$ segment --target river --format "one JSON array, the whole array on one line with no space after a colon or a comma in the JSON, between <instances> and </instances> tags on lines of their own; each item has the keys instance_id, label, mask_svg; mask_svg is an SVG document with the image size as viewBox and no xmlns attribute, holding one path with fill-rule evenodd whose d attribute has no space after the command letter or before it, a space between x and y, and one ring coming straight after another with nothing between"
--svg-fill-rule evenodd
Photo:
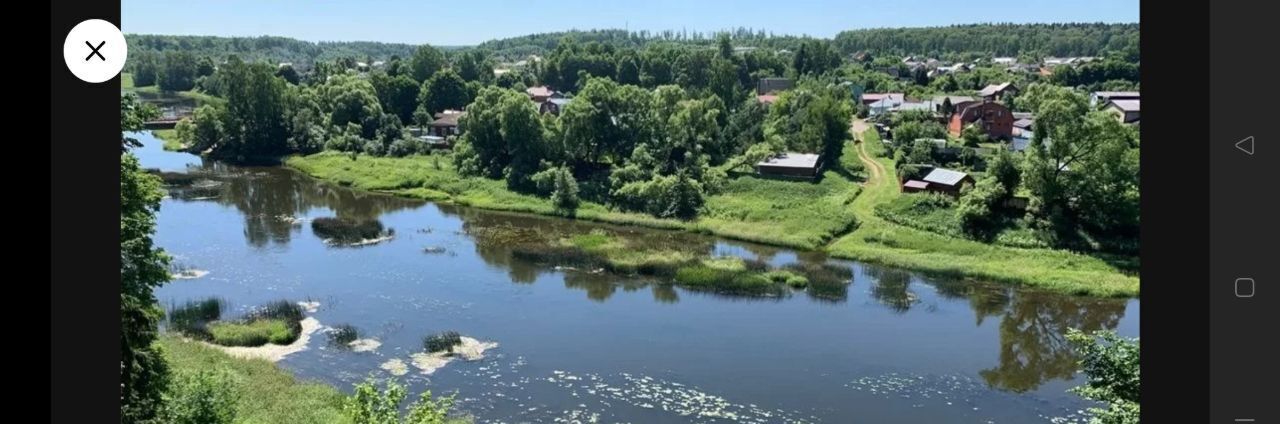
<instances>
[{"instance_id":1,"label":"river","mask_svg":"<svg viewBox=\"0 0 1280 424\"><path fill-rule=\"evenodd\" d=\"M403 378L415 393L428 388L435 394L457 393L457 408L483 422L664 422L985 423L1076 422L1091 404L1066 391L1082 382L1064 335L1068 328L1113 329L1126 336L1138 336L1140 301L1065 296L998 285L931 278L907 271L826 258L815 254L696 235L492 212L352 191L278 167L235 167L161 149L159 139L140 133L145 146L135 151L144 167L198 174L197 189L175 190L162 203L155 240L183 266L209 271L201 278L176 280L156 290L163 306L211 296L227 299L231 315L275 299L321 302L313 316L323 325L350 324L382 345L367 353L329 346L322 335L311 338L308 349L288 356L278 364L301 378L327 382L346 390L367 376L388 377L381 364L420 352L423 336L447 330L499 344L478 361L455 361L427 376L411 366ZM746 298L691 291L651 281L540 266L515 260L503 244L478 243L477 230L496 226L575 234L597 229L707 250L711 254L763 259L775 264L821 261L852 268L853 277L847 291L819 297L800 292L780 298ZM331 216L376 219L396 232L393 240L361 247L331 247L312 232L308 219Z\"/></svg>"}]
</instances>

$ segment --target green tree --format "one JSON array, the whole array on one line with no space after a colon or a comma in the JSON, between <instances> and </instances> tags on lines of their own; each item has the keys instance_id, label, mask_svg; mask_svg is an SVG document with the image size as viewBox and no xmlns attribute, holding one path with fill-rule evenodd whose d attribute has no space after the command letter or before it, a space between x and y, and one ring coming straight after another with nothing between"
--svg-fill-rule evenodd
<instances>
[{"instance_id":1,"label":"green tree","mask_svg":"<svg viewBox=\"0 0 1280 424\"><path fill-rule=\"evenodd\" d=\"M955 213L957 218L965 232L976 238L985 238L989 237L996 222L1001 203L1007 196L1003 186L993 177L988 177L980 180L972 187L967 186L962 189L962 194Z\"/></svg>"},{"instance_id":2,"label":"green tree","mask_svg":"<svg viewBox=\"0 0 1280 424\"><path fill-rule=\"evenodd\" d=\"M159 116L159 112L153 105L140 101L135 94L129 93L121 96L120 100L121 128L122 133L121 140L122 152L132 147L141 147L142 145L139 141L128 134L144 131L146 121L154 119Z\"/></svg>"},{"instance_id":3,"label":"green tree","mask_svg":"<svg viewBox=\"0 0 1280 424\"><path fill-rule=\"evenodd\" d=\"M152 86L157 84L161 66L154 53L142 53L133 56L128 61L132 66L132 74L133 82L135 87L143 87Z\"/></svg>"},{"instance_id":4,"label":"green tree","mask_svg":"<svg viewBox=\"0 0 1280 424\"><path fill-rule=\"evenodd\" d=\"M410 60L410 68L413 79L421 83L426 81L444 68L445 60L443 53L434 47L425 44L417 48Z\"/></svg>"},{"instance_id":5,"label":"green tree","mask_svg":"<svg viewBox=\"0 0 1280 424\"><path fill-rule=\"evenodd\" d=\"M197 76L197 62L193 54L183 51L171 51L165 53L158 82L159 88L165 91L186 91L194 88Z\"/></svg>"},{"instance_id":6,"label":"green tree","mask_svg":"<svg viewBox=\"0 0 1280 424\"><path fill-rule=\"evenodd\" d=\"M370 378L355 387L353 394L344 401L343 413L356 424L446 424L447 416L454 403L453 395L434 401L430 391L423 391L418 400L408 406L408 413L402 418L400 414L400 406L408 395L406 388L393 379L386 382L384 390L379 390L377 382Z\"/></svg>"},{"instance_id":7,"label":"green tree","mask_svg":"<svg viewBox=\"0 0 1280 424\"><path fill-rule=\"evenodd\" d=\"M567 168L562 167L555 168L554 175L553 189L551 199L556 208L567 213L571 213L577 209L579 205L579 199L578 194L579 190L577 182L572 173Z\"/></svg>"},{"instance_id":8,"label":"green tree","mask_svg":"<svg viewBox=\"0 0 1280 424\"><path fill-rule=\"evenodd\" d=\"M1140 340L1123 338L1110 331L1100 331L1089 334L1072 328L1067 334L1067 338L1081 357L1080 365L1087 377L1086 383L1072 390L1086 398L1107 404L1107 408L1090 408L1089 412L1094 415L1090 422L1096 424L1136 424L1140 422Z\"/></svg>"},{"instance_id":9,"label":"green tree","mask_svg":"<svg viewBox=\"0 0 1280 424\"><path fill-rule=\"evenodd\" d=\"M301 81L301 77L298 72L294 69L292 65L285 65L279 67L276 72L276 76L280 77L291 84L298 85Z\"/></svg>"},{"instance_id":10,"label":"green tree","mask_svg":"<svg viewBox=\"0 0 1280 424\"><path fill-rule=\"evenodd\" d=\"M620 84L638 85L641 83L639 66L638 66L634 55L629 54L623 56L618 63L616 72L617 80Z\"/></svg>"},{"instance_id":11,"label":"green tree","mask_svg":"<svg viewBox=\"0 0 1280 424\"><path fill-rule=\"evenodd\" d=\"M978 147L980 144L989 140L989 138L985 132L975 124L972 123L967 125L962 129L961 136L965 146L970 147Z\"/></svg>"},{"instance_id":12,"label":"green tree","mask_svg":"<svg viewBox=\"0 0 1280 424\"><path fill-rule=\"evenodd\" d=\"M417 100L422 86L406 75L393 77L388 74L380 74L373 75L370 79L374 86L383 110L396 116L404 123L413 122L413 113L418 105Z\"/></svg>"},{"instance_id":13,"label":"green tree","mask_svg":"<svg viewBox=\"0 0 1280 424\"><path fill-rule=\"evenodd\" d=\"M168 383L169 369L156 342L159 322L163 314L152 291L171 279L168 269L169 258L164 251L154 246L155 218L163 195L158 178L142 170L136 157L125 152L121 157L121 213L120 222L121 270L120 301L121 323L120 341L121 357L121 395L120 410L122 422L147 422L156 418L161 410L163 392Z\"/></svg>"},{"instance_id":14,"label":"green tree","mask_svg":"<svg viewBox=\"0 0 1280 424\"><path fill-rule=\"evenodd\" d=\"M987 173L995 178L1003 188L1006 193L1010 195L1016 192L1017 188L1021 182L1021 169L1017 158L1016 158L1006 150L1002 150L995 154L987 166Z\"/></svg>"},{"instance_id":15,"label":"green tree","mask_svg":"<svg viewBox=\"0 0 1280 424\"><path fill-rule=\"evenodd\" d=\"M419 103L424 106L427 111L433 114L441 112L447 109L460 110L470 102L470 97L467 90L467 84L457 73L450 69L446 69L435 74L425 83L419 94Z\"/></svg>"},{"instance_id":16,"label":"green tree","mask_svg":"<svg viewBox=\"0 0 1280 424\"><path fill-rule=\"evenodd\" d=\"M243 159L279 155L287 152L286 82L274 76L274 67L264 64L248 64L234 58L218 70L226 84L225 93L226 104L221 127L223 139L214 152L216 157Z\"/></svg>"}]
</instances>

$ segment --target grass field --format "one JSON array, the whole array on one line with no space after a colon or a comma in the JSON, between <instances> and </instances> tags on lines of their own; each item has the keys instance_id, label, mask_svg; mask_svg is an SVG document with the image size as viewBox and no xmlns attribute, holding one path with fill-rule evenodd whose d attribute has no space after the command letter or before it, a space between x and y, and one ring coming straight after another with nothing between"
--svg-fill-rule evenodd
<instances>
[{"instance_id":1,"label":"grass field","mask_svg":"<svg viewBox=\"0 0 1280 424\"><path fill-rule=\"evenodd\" d=\"M1117 297L1122 296L1137 296L1139 292L1139 278L1122 272L1102 259L1060 250L1011 248L951 237L894 224L875 215L875 206L891 201L900 194L892 173L894 168L892 159L881 157L883 147L874 131L863 133L863 146L882 171L881 178L869 182L851 206L860 224L855 230L832 243L827 250L834 256L963 278L973 278L1023 284L1071 294Z\"/></svg>"},{"instance_id":2,"label":"grass field","mask_svg":"<svg viewBox=\"0 0 1280 424\"><path fill-rule=\"evenodd\" d=\"M289 373L266 360L234 358L216 349L195 341L187 341L172 335L165 335L160 340L170 367L179 372L222 369L233 375L236 391L245 395L239 396L236 408L236 422L259 423L307 422L312 423L350 423L341 411L344 394L334 387L325 384L299 381Z\"/></svg>"},{"instance_id":3,"label":"grass field","mask_svg":"<svg viewBox=\"0 0 1280 424\"><path fill-rule=\"evenodd\" d=\"M689 221L657 218L649 215L611 210L599 203L583 202L573 217L579 219L663 229L677 229L718 235L723 237L803 249L817 249L856 225L849 205L858 195L860 187L848 177L834 171L826 171L821 182L780 181L746 176L731 179L723 192L706 198L707 209L699 218ZM503 181L458 176L449 157L439 155L398 158L358 156L353 160L349 154L327 152L288 159L287 165L314 177L359 189L387 192L421 199L447 202L487 209L563 216L548 199L509 191Z\"/></svg>"}]
</instances>

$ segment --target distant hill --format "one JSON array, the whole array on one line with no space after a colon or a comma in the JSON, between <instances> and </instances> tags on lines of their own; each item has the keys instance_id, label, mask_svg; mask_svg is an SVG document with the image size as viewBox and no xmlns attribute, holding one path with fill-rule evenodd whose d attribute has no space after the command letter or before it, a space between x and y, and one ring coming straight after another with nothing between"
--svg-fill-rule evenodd
<instances>
[{"instance_id":1,"label":"distant hill","mask_svg":"<svg viewBox=\"0 0 1280 424\"><path fill-rule=\"evenodd\" d=\"M312 63L316 61L327 61L345 57L353 57L360 61L370 57L374 60L385 60L394 55L409 57L417 46L409 44L372 42L312 42L277 36L242 37L191 36L136 34L126 34L130 54L161 53L172 50L183 50L199 56L221 58L234 54L247 61L265 61L273 63L287 62L294 63Z\"/></svg>"}]
</instances>

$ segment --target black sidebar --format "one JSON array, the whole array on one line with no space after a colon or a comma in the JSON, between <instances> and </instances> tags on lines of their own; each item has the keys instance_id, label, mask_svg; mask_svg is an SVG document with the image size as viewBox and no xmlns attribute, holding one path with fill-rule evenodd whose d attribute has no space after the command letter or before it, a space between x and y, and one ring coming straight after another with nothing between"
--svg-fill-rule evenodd
<instances>
[{"instance_id":1,"label":"black sidebar","mask_svg":"<svg viewBox=\"0 0 1280 424\"><path fill-rule=\"evenodd\" d=\"M1274 100L1280 95L1275 78L1251 78L1247 69L1272 69L1277 63L1273 56L1275 39L1275 4L1242 0L1211 1L1210 5L1210 137L1208 143L1210 202L1210 279L1207 290L1210 301L1210 412L1213 423L1280 423L1280 376L1277 372L1280 352L1280 277L1276 271L1280 262L1280 209L1276 208L1280 195L1280 119L1276 118Z\"/></svg>"}]
</instances>

